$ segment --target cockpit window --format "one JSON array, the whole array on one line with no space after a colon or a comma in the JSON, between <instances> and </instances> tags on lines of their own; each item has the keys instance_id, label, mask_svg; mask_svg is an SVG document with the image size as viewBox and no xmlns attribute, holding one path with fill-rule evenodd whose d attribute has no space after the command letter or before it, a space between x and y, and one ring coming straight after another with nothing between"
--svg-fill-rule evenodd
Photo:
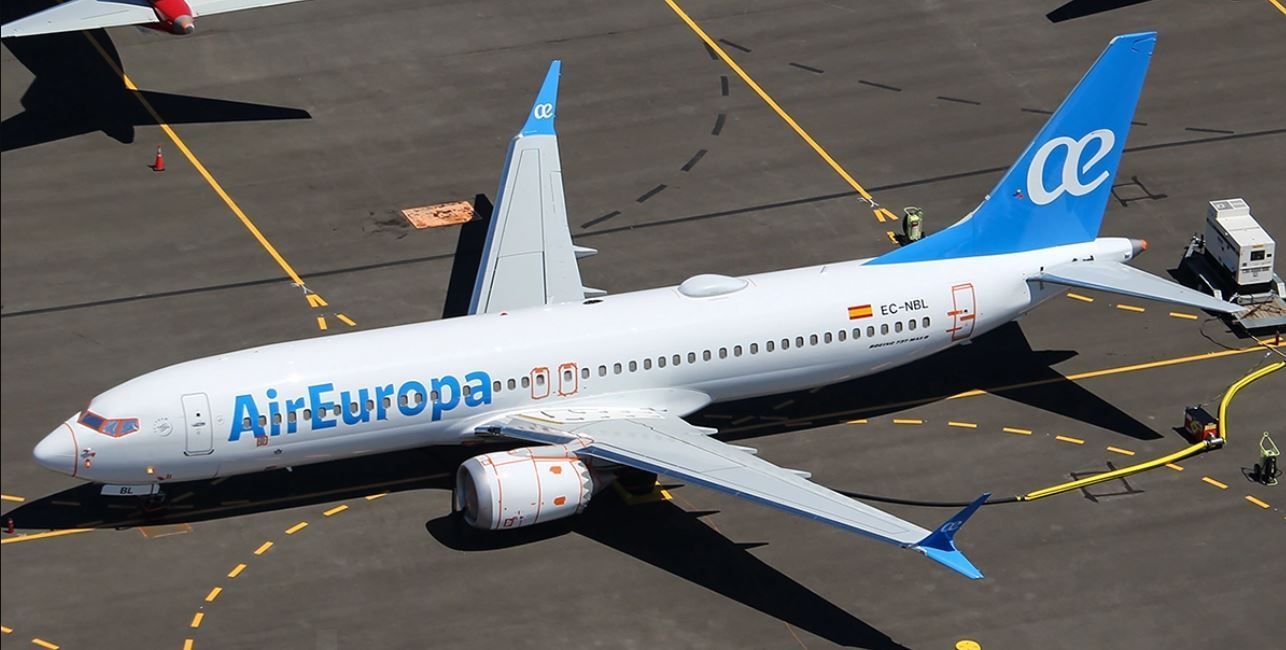
<instances>
[{"instance_id":1,"label":"cockpit window","mask_svg":"<svg viewBox=\"0 0 1286 650\"><path fill-rule=\"evenodd\" d=\"M137 418L129 418L107 419L86 409L77 421L84 426L109 436L121 437L139 430L139 423Z\"/></svg>"}]
</instances>

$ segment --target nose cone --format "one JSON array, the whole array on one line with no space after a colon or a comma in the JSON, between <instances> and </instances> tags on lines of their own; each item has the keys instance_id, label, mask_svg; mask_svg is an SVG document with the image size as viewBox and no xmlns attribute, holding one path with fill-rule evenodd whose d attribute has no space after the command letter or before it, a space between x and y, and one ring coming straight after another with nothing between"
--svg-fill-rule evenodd
<instances>
[{"instance_id":1,"label":"nose cone","mask_svg":"<svg viewBox=\"0 0 1286 650\"><path fill-rule=\"evenodd\" d=\"M174 19L172 26L174 34L185 35L193 33L195 29L194 19L188 15L184 15Z\"/></svg>"},{"instance_id":2,"label":"nose cone","mask_svg":"<svg viewBox=\"0 0 1286 650\"><path fill-rule=\"evenodd\" d=\"M61 426L49 434L36 445L33 452L35 460L43 466L57 472L74 476L77 468L77 447L71 431L67 426Z\"/></svg>"}]
</instances>

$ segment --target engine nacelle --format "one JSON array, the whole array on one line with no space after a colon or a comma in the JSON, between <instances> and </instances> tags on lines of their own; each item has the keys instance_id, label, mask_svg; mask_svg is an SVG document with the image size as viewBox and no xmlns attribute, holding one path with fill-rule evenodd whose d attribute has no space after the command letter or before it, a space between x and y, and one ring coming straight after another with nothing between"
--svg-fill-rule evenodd
<instances>
[{"instance_id":1,"label":"engine nacelle","mask_svg":"<svg viewBox=\"0 0 1286 650\"><path fill-rule=\"evenodd\" d=\"M192 33L195 27L192 9L185 0L152 0L152 7L162 25L174 34L184 35Z\"/></svg>"},{"instance_id":2,"label":"engine nacelle","mask_svg":"<svg viewBox=\"0 0 1286 650\"><path fill-rule=\"evenodd\" d=\"M595 479L592 469L563 445L521 448L476 456L464 462L457 472L453 509L462 513L465 522L474 527L489 530L513 529L563 518L582 512L591 498L607 481Z\"/></svg>"}]
</instances>

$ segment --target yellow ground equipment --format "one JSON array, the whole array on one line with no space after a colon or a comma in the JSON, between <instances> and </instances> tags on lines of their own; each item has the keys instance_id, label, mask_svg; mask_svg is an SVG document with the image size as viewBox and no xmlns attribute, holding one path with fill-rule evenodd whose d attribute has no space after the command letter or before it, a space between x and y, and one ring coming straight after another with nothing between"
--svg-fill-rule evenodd
<instances>
[{"instance_id":1,"label":"yellow ground equipment","mask_svg":"<svg viewBox=\"0 0 1286 650\"><path fill-rule=\"evenodd\" d=\"M1278 466L1277 462L1280 452L1268 433L1264 432L1260 442L1260 462L1254 466L1254 478L1263 485L1273 486L1278 483L1278 478L1282 473Z\"/></svg>"}]
</instances>

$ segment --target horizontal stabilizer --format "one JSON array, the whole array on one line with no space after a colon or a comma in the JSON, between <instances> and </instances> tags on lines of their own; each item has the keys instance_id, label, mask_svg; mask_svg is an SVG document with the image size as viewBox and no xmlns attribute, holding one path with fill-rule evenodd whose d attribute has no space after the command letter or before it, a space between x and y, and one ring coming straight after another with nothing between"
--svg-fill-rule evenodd
<instances>
[{"instance_id":1,"label":"horizontal stabilizer","mask_svg":"<svg viewBox=\"0 0 1286 650\"><path fill-rule=\"evenodd\" d=\"M1189 306L1211 311L1233 313L1244 309L1240 306L1205 294L1118 262L1090 261L1067 263L1045 269L1042 273L1029 279L1029 283L1037 281L1090 289Z\"/></svg>"},{"instance_id":2,"label":"horizontal stabilizer","mask_svg":"<svg viewBox=\"0 0 1286 650\"><path fill-rule=\"evenodd\" d=\"M984 575L954 546L954 537L967 521L990 497L991 493L984 493L948 520L911 548L921 552L927 557L971 579L981 579Z\"/></svg>"}]
</instances>

